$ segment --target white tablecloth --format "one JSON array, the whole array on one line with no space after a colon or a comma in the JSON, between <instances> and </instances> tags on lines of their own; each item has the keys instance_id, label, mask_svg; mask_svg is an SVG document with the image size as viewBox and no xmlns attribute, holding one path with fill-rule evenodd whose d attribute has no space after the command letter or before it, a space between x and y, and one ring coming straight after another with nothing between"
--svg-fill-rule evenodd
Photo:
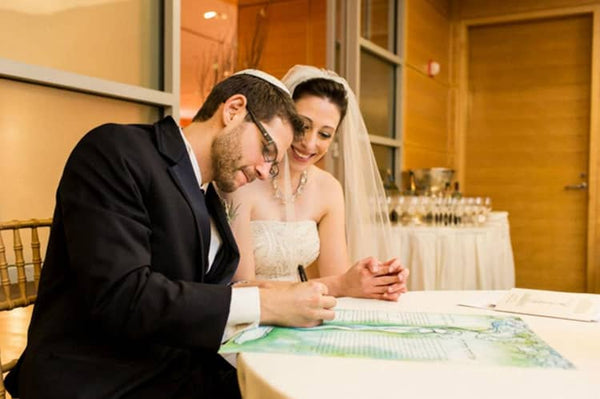
<instances>
[{"instance_id":1,"label":"white tablecloth","mask_svg":"<svg viewBox=\"0 0 600 399\"><path fill-rule=\"evenodd\" d=\"M507 212L492 212L487 223L480 227L397 226L393 227L394 238L398 245L399 254L403 264L410 269L409 290L438 290L507 289L515 287L514 262L509 230Z\"/></svg>"},{"instance_id":2,"label":"white tablecloth","mask_svg":"<svg viewBox=\"0 0 600 399\"><path fill-rule=\"evenodd\" d=\"M345 398L484 398L488 399L527 398L562 399L566 398L591 399L600 398L600 323L590 323L540 317L520 315L537 335L575 365L574 370L496 366L459 366L450 362L402 361L280 354L243 353L238 356L238 376L243 396L247 399L292 398ZM406 293L397 303L345 298L339 300L344 307L409 311L507 315L486 310L463 307L455 304L467 300L471 301L483 294L491 294L486 291L423 291Z\"/></svg>"}]
</instances>

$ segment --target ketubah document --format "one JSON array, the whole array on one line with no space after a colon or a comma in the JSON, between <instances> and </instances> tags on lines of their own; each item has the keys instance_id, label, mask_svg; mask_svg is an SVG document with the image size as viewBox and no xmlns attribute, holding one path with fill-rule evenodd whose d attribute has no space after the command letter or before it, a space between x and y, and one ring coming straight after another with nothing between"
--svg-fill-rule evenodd
<instances>
[{"instance_id":1,"label":"ketubah document","mask_svg":"<svg viewBox=\"0 0 600 399\"><path fill-rule=\"evenodd\" d=\"M233 337L221 347L220 353L251 352L288 353L312 355L418 361L447 361L478 365L483 364L529 367L560 368L568 369L574 366L531 331L523 320L517 317L505 316L391 312L387 311L337 309L335 319L320 326L311 328L289 328L262 326L243 331Z\"/></svg>"}]
</instances>

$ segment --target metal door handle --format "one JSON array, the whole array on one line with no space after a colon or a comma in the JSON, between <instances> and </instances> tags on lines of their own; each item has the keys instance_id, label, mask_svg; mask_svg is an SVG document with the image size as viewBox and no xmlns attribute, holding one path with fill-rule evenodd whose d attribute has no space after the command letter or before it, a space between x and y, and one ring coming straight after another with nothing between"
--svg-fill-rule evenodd
<instances>
[{"instance_id":1,"label":"metal door handle","mask_svg":"<svg viewBox=\"0 0 600 399\"><path fill-rule=\"evenodd\" d=\"M576 185L566 185L564 188L567 190L586 190L588 186L586 182L582 182Z\"/></svg>"}]
</instances>

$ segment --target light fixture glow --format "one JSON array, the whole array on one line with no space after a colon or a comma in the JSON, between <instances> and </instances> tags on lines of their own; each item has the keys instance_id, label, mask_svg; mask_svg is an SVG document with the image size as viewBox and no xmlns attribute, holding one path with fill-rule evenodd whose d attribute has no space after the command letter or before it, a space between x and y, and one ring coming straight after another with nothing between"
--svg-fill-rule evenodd
<instances>
[{"instance_id":1,"label":"light fixture glow","mask_svg":"<svg viewBox=\"0 0 600 399\"><path fill-rule=\"evenodd\" d=\"M217 16L217 12L215 11L208 11L203 14L205 20L206 19L211 19L216 17Z\"/></svg>"}]
</instances>

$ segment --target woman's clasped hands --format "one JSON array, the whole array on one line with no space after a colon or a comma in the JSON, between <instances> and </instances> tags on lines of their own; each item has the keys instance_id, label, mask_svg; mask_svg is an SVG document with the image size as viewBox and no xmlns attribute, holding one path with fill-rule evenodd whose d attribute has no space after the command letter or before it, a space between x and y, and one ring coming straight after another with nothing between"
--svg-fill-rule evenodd
<instances>
[{"instance_id":1,"label":"woman's clasped hands","mask_svg":"<svg viewBox=\"0 0 600 399\"><path fill-rule=\"evenodd\" d=\"M407 292L407 278L409 274L409 270L402 266L398 258L393 258L385 262L382 262L373 257L369 257L356 262L353 266L340 276L340 292L341 296L345 296L395 301L399 298L401 294Z\"/></svg>"}]
</instances>

